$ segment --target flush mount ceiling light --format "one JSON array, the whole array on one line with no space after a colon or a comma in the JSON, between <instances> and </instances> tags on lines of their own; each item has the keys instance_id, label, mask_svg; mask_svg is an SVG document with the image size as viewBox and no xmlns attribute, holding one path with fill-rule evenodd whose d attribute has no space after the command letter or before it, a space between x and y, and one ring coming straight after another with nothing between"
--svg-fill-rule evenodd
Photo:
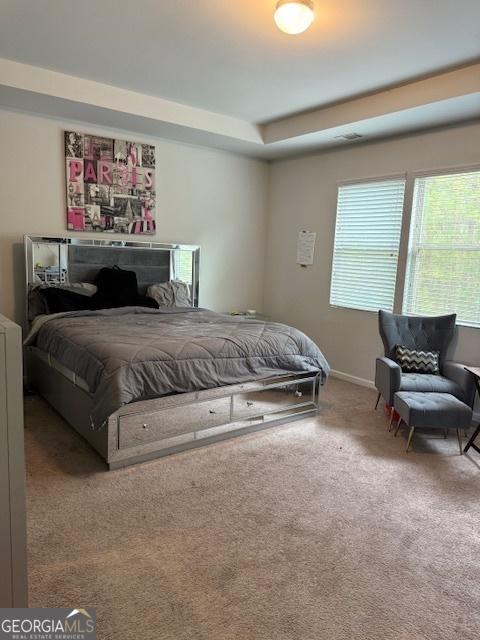
<instances>
[{"instance_id":1,"label":"flush mount ceiling light","mask_svg":"<svg viewBox=\"0 0 480 640\"><path fill-rule=\"evenodd\" d=\"M277 25L280 30L287 34L294 35L304 32L312 23L314 19L314 4L312 0L279 0L277 3L274 18Z\"/></svg>"}]
</instances>

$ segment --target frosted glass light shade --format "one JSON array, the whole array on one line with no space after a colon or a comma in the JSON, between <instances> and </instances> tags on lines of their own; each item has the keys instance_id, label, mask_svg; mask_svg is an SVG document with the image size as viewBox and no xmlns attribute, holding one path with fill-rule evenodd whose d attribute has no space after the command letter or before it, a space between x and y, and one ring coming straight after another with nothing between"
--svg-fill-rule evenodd
<instances>
[{"instance_id":1,"label":"frosted glass light shade","mask_svg":"<svg viewBox=\"0 0 480 640\"><path fill-rule=\"evenodd\" d=\"M314 19L314 6L312 0L278 0L274 17L275 21L279 29L285 33L292 35L298 34L304 32L312 23Z\"/></svg>"}]
</instances>

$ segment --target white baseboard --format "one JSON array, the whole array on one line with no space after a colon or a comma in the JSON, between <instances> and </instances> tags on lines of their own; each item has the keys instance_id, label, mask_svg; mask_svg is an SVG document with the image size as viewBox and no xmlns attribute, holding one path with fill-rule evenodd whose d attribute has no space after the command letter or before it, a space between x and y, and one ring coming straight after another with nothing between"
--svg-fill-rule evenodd
<instances>
[{"instance_id":1,"label":"white baseboard","mask_svg":"<svg viewBox=\"0 0 480 640\"><path fill-rule=\"evenodd\" d=\"M354 384L372 389L375 389L375 385L373 381L362 378L355 376L339 371L331 369L330 375L334 378L349 382ZM473 421L475 424L480 423L480 412L476 411L473 414Z\"/></svg>"},{"instance_id":2,"label":"white baseboard","mask_svg":"<svg viewBox=\"0 0 480 640\"><path fill-rule=\"evenodd\" d=\"M335 370L331 370L330 375L335 378L349 382L354 384L372 389L376 388L375 387L374 382L360 377L355 376L339 371Z\"/></svg>"}]
</instances>

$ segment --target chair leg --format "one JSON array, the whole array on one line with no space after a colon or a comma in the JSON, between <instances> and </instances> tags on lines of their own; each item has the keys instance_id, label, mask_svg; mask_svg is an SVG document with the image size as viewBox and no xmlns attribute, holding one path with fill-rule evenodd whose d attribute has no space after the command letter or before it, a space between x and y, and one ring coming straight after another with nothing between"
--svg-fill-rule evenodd
<instances>
[{"instance_id":1,"label":"chair leg","mask_svg":"<svg viewBox=\"0 0 480 640\"><path fill-rule=\"evenodd\" d=\"M448 435L448 428L444 428L444 439L447 439Z\"/></svg>"},{"instance_id":2,"label":"chair leg","mask_svg":"<svg viewBox=\"0 0 480 640\"><path fill-rule=\"evenodd\" d=\"M396 438L398 433L402 422L402 418L400 417L397 423L394 435Z\"/></svg>"},{"instance_id":3,"label":"chair leg","mask_svg":"<svg viewBox=\"0 0 480 640\"><path fill-rule=\"evenodd\" d=\"M379 391L376 402L374 409L375 410L377 410L379 402L381 397L381 393Z\"/></svg>"},{"instance_id":4,"label":"chair leg","mask_svg":"<svg viewBox=\"0 0 480 640\"><path fill-rule=\"evenodd\" d=\"M408 453L414 434L415 430L415 428L413 425L411 428L410 426L410 430L407 443L406 452Z\"/></svg>"},{"instance_id":5,"label":"chair leg","mask_svg":"<svg viewBox=\"0 0 480 640\"><path fill-rule=\"evenodd\" d=\"M456 428L458 442L460 451L460 455L464 454L463 453L462 437L460 431L460 429Z\"/></svg>"}]
</instances>

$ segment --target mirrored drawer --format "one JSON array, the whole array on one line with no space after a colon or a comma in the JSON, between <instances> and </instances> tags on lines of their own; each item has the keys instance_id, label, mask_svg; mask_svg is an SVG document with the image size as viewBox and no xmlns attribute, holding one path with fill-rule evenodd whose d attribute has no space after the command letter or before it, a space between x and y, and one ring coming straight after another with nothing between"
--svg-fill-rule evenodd
<instances>
[{"instance_id":1,"label":"mirrored drawer","mask_svg":"<svg viewBox=\"0 0 480 640\"><path fill-rule=\"evenodd\" d=\"M119 417L119 448L129 448L140 444L163 439L217 426L229 421L230 417L230 396L209 401L175 407L158 411L149 415L132 414Z\"/></svg>"},{"instance_id":2,"label":"mirrored drawer","mask_svg":"<svg viewBox=\"0 0 480 640\"><path fill-rule=\"evenodd\" d=\"M314 390L315 381L313 379L299 384L288 384L278 387L244 393L236 394L233 401L233 418L236 419L278 412L292 407L296 407L300 405L313 404Z\"/></svg>"}]
</instances>

